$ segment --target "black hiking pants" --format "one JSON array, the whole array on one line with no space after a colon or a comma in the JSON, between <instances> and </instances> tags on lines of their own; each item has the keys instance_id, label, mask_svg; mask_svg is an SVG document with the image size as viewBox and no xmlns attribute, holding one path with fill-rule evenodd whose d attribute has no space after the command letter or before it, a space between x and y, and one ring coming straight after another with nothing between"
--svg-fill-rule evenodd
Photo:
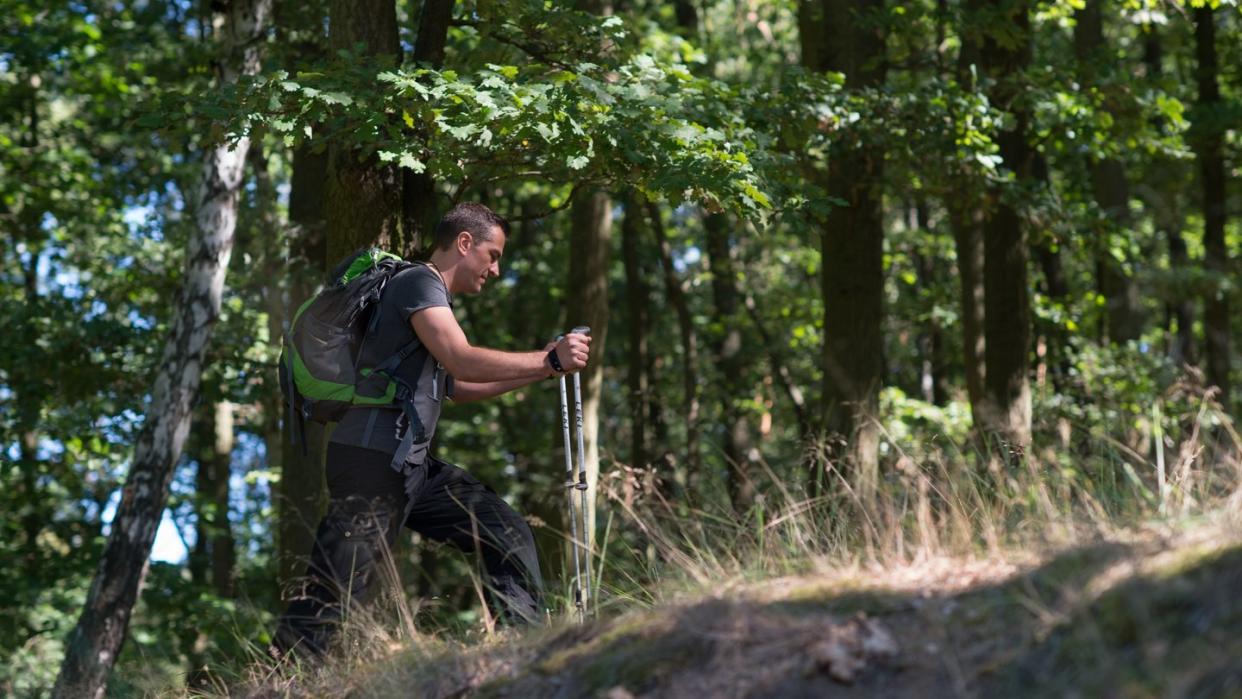
<instances>
[{"instance_id":1,"label":"black hiking pants","mask_svg":"<svg viewBox=\"0 0 1242 699\"><path fill-rule=\"evenodd\" d=\"M391 454L363 448L329 443L327 455L327 481L330 497L329 511L319 525L305 578L295 591L278 627L274 646L284 654L295 647L319 655L326 651L349 607L366 602L381 573L392 568L386 557L396 543L402 524L430 539L451 543L465 552L478 552L487 574L488 606L505 623L533 623L542 619L542 584L533 536L527 523L506 502L463 469L430 456L422 466L407 466L403 475L390 468Z\"/></svg>"}]
</instances>

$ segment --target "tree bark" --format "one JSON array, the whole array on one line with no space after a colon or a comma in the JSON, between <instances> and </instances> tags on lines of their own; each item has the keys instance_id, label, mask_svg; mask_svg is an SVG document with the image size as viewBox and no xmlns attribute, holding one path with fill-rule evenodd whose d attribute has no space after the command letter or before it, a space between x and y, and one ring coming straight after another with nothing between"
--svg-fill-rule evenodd
<instances>
[{"instance_id":1,"label":"tree bark","mask_svg":"<svg viewBox=\"0 0 1242 699\"><path fill-rule=\"evenodd\" d=\"M952 202L948 202L954 238L959 284L964 369L967 392L973 415L979 415L982 408L985 373L985 338L983 332L984 310L982 212L980 208L961 207Z\"/></svg>"},{"instance_id":2,"label":"tree bark","mask_svg":"<svg viewBox=\"0 0 1242 699\"><path fill-rule=\"evenodd\" d=\"M567 328L583 325L591 327L591 361L580 374L582 387L584 461L587 475L588 493L596 493L599 473L599 445L598 440L601 398L610 308L608 293L608 276L611 242L611 199L605 191L581 191L575 194L571 209L570 267L568 276L566 318ZM588 531L593 531L595 522L595 500L589 499L585 519ZM575 508L580 507L580 501L575 499ZM569 522L565 522L565 531L569 530Z\"/></svg>"},{"instance_id":3,"label":"tree bark","mask_svg":"<svg viewBox=\"0 0 1242 699\"><path fill-rule=\"evenodd\" d=\"M327 187L325 193L325 216L328 245L328 268L358 249L374 246L387 250L404 252L410 242L402 231L403 197L402 175L396 166L382 164L377 155L363 156L359 149L346 144L334 143L329 146ZM399 62L400 56L395 5L391 0L331 0L329 8L329 44L333 51L354 49L360 43L367 58Z\"/></svg>"},{"instance_id":4,"label":"tree bark","mask_svg":"<svg viewBox=\"0 0 1242 699\"><path fill-rule=\"evenodd\" d=\"M626 284L626 307L629 315L628 340L627 385L629 390L631 421L630 465L635 468L645 468L648 462L646 436L648 389L648 376L647 311L650 301L649 289L642 270L640 247L644 216L641 202L637 193L629 191L624 198L624 218L622 224L622 247Z\"/></svg>"},{"instance_id":5,"label":"tree bark","mask_svg":"<svg viewBox=\"0 0 1242 699\"><path fill-rule=\"evenodd\" d=\"M921 335L920 348L922 363L920 390L924 400L935 405L944 405L949 399L948 383L945 371L946 360L944 352L943 329L933 308L927 308L928 315L927 326ZM930 292L941 284L938 264L935 256L915 250L913 257L920 286ZM934 240L938 234L928 227L929 212L926 204L921 201L909 207L910 218L909 227L921 236Z\"/></svg>"},{"instance_id":6,"label":"tree bark","mask_svg":"<svg viewBox=\"0 0 1242 699\"><path fill-rule=\"evenodd\" d=\"M1111 241L1114 235L1127 238L1133 224L1129 209L1129 183L1122 163L1115 158L1109 157L1091 161L1090 170L1094 197L1102 215L1095 242L1098 289L1106 301L1105 335L1112 343L1122 343L1139 338L1142 332L1143 318L1138 288L1133 278L1126 270L1123 262L1113 255ZM1085 88L1097 84L1100 67L1113 65L1113 61L1106 54L1103 33L1102 0L1087 0L1084 7L1075 14L1074 42L1079 77Z\"/></svg>"},{"instance_id":7,"label":"tree bark","mask_svg":"<svg viewBox=\"0 0 1242 699\"><path fill-rule=\"evenodd\" d=\"M842 144L832 149L825 184L828 193L846 200L846 206L833 208L821 225L821 280L824 305L823 386L821 409L823 429L830 442L830 458L841 465L865 497L878 485L879 391L883 381L881 321L883 317L883 223L881 195L884 153L875 145ZM804 65L812 70L842 72L848 89L880 87L884 81L884 38L880 30L868 24L884 5L876 0L822 0L800 15ZM821 476L817 471L811 484L816 493Z\"/></svg>"},{"instance_id":8,"label":"tree bark","mask_svg":"<svg viewBox=\"0 0 1242 699\"><path fill-rule=\"evenodd\" d=\"M1215 14L1209 6L1194 9L1195 33L1195 48L1197 63L1198 107L1207 118L1198 135L1197 149L1204 221L1204 265L1213 282L1204 300L1205 356L1207 381L1220 389L1219 401L1230 411L1230 320L1227 291L1231 273L1231 265L1225 239L1226 217L1226 177L1221 127L1211 122L1220 110L1222 103L1218 82Z\"/></svg>"},{"instance_id":9,"label":"tree bark","mask_svg":"<svg viewBox=\"0 0 1242 699\"><path fill-rule=\"evenodd\" d=\"M682 370L686 436L685 481L689 486L700 475L699 432L698 359L697 338L683 288L673 265L671 246L666 236L658 205L649 201L647 205L648 217L659 249L666 294L677 315L683 358Z\"/></svg>"},{"instance_id":10,"label":"tree bark","mask_svg":"<svg viewBox=\"0 0 1242 699\"><path fill-rule=\"evenodd\" d=\"M1031 307L1028 282L1029 249L1026 225L1012 203L1005 198L999 185L988 189L982 230L984 258L984 361L986 368L983 386L983 399L974 412L976 425L1001 442L1002 448L1016 455L1030 446L1031 433L1030 352L1031 338ZM1007 34L1002 41L989 33L964 35L962 52L978 56L978 68L996 80L988 96L991 102L1013 113L1012 127L998 134L999 151L1005 167L1014 173L1018 182L1029 181L1034 173L1034 152L1026 141L1029 114L1020 100L1022 87L1015 82L1030 60L1030 26L1027 3L996 0L971 0L967 10L976 13L985 9L1004 18Z\"/></svg>"},{"instance_id":11,"label":"tree bark","mask_svg":"<svg viewBox=\"0 0 1242 699\"><path fill-rule=\"evenodd\" d=\"M1182 235L1185 219L1180 192L1180 181L1185 178L1180 163L1165 158L1140 186L1158 233L1162 233L1166 241L1169 267L1180 278L1187 277L1191 266L1185 241ZM1176 365L1197 365L1198 355L1193 328L1195 311L1193 298L1181 290L1181 285L1176 285L1173 294L1166 300L1166 333L1171 330L1170 324L1176 324L1175 335L1166 340L1167 352ZM1158 28L1155 24L1144 25L1144 53L1143 57L1147 81L1157 85L1163 78L1163 47ZM1156 125L1163 129L1167 128L1161 119L1156 119Z\"/></svg>"},{"instance_id":12,"label":"tree bark","mask_svg":"<svg viewBox=\"0 0 1242 699\"><path fill-rule=\"evenodd\" d=\"M328 502L324 472L323 431L315 422L305 421L305 431L300 435L305 445L297 443L294 422L298 417L290 413L288 404L282 401L280 410L283 417L279 443L281 477L274 498L277 511L278 583L281 591L289 589L304 572L316 529ZM277 343L284 330L284 322L272 324L272 320L280 316L291 320L293 313L315 290L314 280L326 275L328 264L323 197L326 184L327 153L313 153L308 145L294 150L289 194L288 304L278 297L269 299L269 326Z\"/></svg>"},{"instance_id":13,"label":"tree bark","mask_svg":"<svg viewBox=\"0 0 1242 699\"><path fill-rule=\"evenodd\" d=\"M433 237L439 209L437 205L434 179L426 172L416 173L408 169L401 169L403 185L402 204L404 244L403 254L408 258L416 257ZM448 27L451 21L454 0L424 0L412 57L415 62L438 70L444 63Z\"/></svg>"},{"instance_id":14,"label":"tree bark","mask_svg":"<svg viewBox=\"0 0 1242 699\"><path fill-rule=\"evenodd\" d=\"M746 410L739 406L749 395L753 386L749 380L749 361L744 349L750 345L743 336L740 316L741 297L729 239L730 221L724 213L704 214L703 219L716 320L723 328L723 332L713 337L713 354L720 373L723 395L722 413L725 431L724 454L728 469L727 485L734 510L740 514L747 512L754 503L756 492L754 477L757 453L753 448L753 438Z\"/></svg>"},{"instance_id":15,"label":"tree bark","mask_svg":"<svg viewBox=\"0 0 1242 699\"><path fill-rule=\"evenodd\" d=\"M187 267L181 296L157 370L145 419L107 543L80 617L67 643L66 653L52 696L103 698L109 674L120 651L164 507L174 466L181 454L189 427L191 408L198 393L204 356L218 312L235 229L239 194L249 140L243 137L235 145L214 148L205 154L201 187L195 207L195 229L188 242ZM220 84L234 82L239 75L254 75L259 69L261 43L271 10L271 0L242 0L220 5L223 19L218 36L225 54L216 67Z\"/></svg>"},{"instance_id":16,"label":"tree bark","mask_svg":"<svg viewBox=\"0 0 1242 699\"><path fill-rule=\"evenodd\" d=\"M983 273L984 265L983 226L986 216L983 199L976 194L977 183L960 178L958 191L951 192L944 203L948 212L954 239L958 275L965 382L975 428L980 429L979 417L984 409L984 384L986 377L986 339L983 332L985 311ZM976 66L980 63L981 40L963 29L956 67L956 78L963 88L978 90ZM963 7L964 11L978 10L976 4Z\"/></svg>"}]
</instances>

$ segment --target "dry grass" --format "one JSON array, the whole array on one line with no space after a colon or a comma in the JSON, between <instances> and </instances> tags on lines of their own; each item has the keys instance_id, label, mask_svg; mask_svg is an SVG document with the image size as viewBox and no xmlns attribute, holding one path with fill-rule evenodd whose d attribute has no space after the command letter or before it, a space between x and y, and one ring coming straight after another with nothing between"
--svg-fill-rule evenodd
<instances>
[{"instance_id":1,"label":"dry grass","mask_svg":"<svg viewBox=\"0 0 1242 699\"><path fill-rule=\"evenodd\" d=\"M237 677L218 684L208 695L293 696L465 696L492 681L522 675L534 662L546 663L565 647L601 648L625 636L626 629L646 628L691 601L718 600L750 606L878 591L891 595L946 597L1011 581L1051 559L1056 552L1106 541L1123 545L1154 544L1160 556L1145 562L1134 555L1093 573L1075 593L1079 602L1053 608L1030 602L1031 612L1048 628L1118 584L1190 549L1213 545L1180 532L1236 532L1242 528L1242 442L1226 418L1206 400L1196 415L1182 422L1177 441L1159 428L1148 435L1145 451L1130 446L1143 439L1096 439L1089 450L1069 445L1003 460L984 450L937 445L902 451L893 439L887 475L871 497L860 497L848 478L830 462L819 461L832 485L822 497L809 498L763 463L765 494L747 514L670 502L653 489L642 490L630 468L603 479L602 496L617 519L606 551L599 551L602 621L579 628L563 613L550 626L525 633L490 629L457 640L418 628L416 607L395 598L353 615L344 629L342 650L319 667L278 667L257 652Z\"/></svg>"}]
</instances>

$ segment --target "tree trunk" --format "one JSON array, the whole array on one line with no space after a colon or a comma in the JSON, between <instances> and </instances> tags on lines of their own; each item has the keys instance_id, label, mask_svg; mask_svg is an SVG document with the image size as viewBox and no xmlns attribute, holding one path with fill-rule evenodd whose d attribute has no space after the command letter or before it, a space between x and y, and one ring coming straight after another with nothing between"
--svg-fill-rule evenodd
<instances>
[{"instance_id":1,"label":"tree trunk","mask_svg":"<svg viewBox=\"0 0 1242 699\"><path fill-rule=\"evenodd\" d=\"M1114 235L1124 239L1129 237L1132 221L1129 210L1129 185L1122 162L1114 158L1104 158L1091 163L1090 168L1094 197L1103 217L1095 241L1098 288L1106 301L1105 334L1111 342L1122 343L1136 339L1141 335L1143 322L1138 288L1122 262L1113 255L1111 242ZM1097 75L1101 66L1112 66L1114 62L1106 53L1103 32L1102 0L1088 0L1083 8L1077 12L1074 39L1079 78L1086 88L1098 83Z\"/></svg>"},{"instance_id":2,"label":"tree trunk","mask_svg":"<svg viewBox=\"0 0 1242 699\"><path fill-rule=\"evenodd\" d=\"M1223 154L1223 136L1219 126L1209 123L1198 136L1197 151L1200 173L1204 226L1204 264L1212 283L1204 301L1205 357L1207 381L1220 389L1219 400L1226 410L1230 411L1230 320L1227 291L1231 268L1225 237L1226 217L1225 164ZM1198 106L1209 120L1219 113L1222 103L1218 82L1215 15L1209 6L1194 9L1195 31L1195 47L1197 62Z\"/></svg>"},{"instance_id":3,"label":"tree trunk","mask_svg":"<svg viewBox=\"0 0 1242 699\"><path fill-rule=\"evenodd\" d=\"M686 453L684 471L684 482L690 486L700 474L699 430L698 362L697 337L682 285L673 266L671 246L665 233L658 205L649 201L647 207L649 220L659 249L666 293L669 303L674 307L677 317L683 357L682 367L686 438Z\"/></svg>"},{"instance_id":4,"label":"tree trunk","mask_svg":"<svg viewBox=\"0 0 1242 699\"><path fill-rule=\"evenodd\" d=\"M190 554L190 567L192 578L196 584L203 585L209 582L217 598L228 599L234 597L235 569L235 542L228 517L231 467L234 434L233 405L225 400L203 403L194 416L191 428L190 445L197 463L195 507L197 516L195 545ZM186 687L206 687L210 677L206 653L209 643L207 629L187 629L190 646L188 650L189 666Z\"/></svg>"},{"instance_id":5,"label":"tree trunk","mask_svg":"<svg viewBox=\"0 0 1242 699\"><path fill-rule=\"evenodd\" d=\"M200 191L195 208L196 227L189 240L184 284L153 384L151 399L108 540L80 617L70 637L52 696L103 698L111 668L118 657L164 507L172 474L183 448L201 378L202 363L219 310L236 221L239 192L249 140L244 137L231 146L220 146L206 153ZM225 54L217 66L219 83L233 83L239 75L254 75L259 69L259 50L271 9L271 0L244 0L225 5L219 36Z\"/></svg>"},{"instance_id":6,"label":"tree trunk","mask_svg":"<svg viewBox=\"0 0 1242 699\"><path fill-rule=\"evenodd\" d=\"M404 253L411 242L402 231L403 207L402 175L396 166L382 164L377 155L363 156L359 148L334 143L329 146L328 177L325 195L325 213L328 247L328 267L332 266L358 249L374 246ZM331 0L329 10L329 44L333 51L351 50L360 42L364 47L364 55L375 58L387 57L396 62L401 59L395 5L391 0Z\"/></svg>"},{"instance_id":7,"label":"tree trunk","mask_svg":"<svg viewBox=\"0 0 1242 699\"><path fill-rule=\"evenodd\" d=\"M745 308L768 354L773 373L776 377L789 399L795 415L801 445L805 446L810 438L813 429L802 391L794 380L778 343L768 331L759 313L753 296L748 294L745 300Z\"/></svg>"},{"instance_id":8,"label":"tree trunk","mask_svg":"<svg viewBox=\"0 0 1242 699\"><path fill-rule=\"evenodd\" d=\"M403 253L406 258L416 257L433 237L438 214L434 179L427 173L416 173L408 169L401 169L403 184L402 203L404 244ZM455 0L424 0L412 57L415 63L438 69L443 67L448 30Z\"/></svg>"},{"instance_id":9,"label":"tree trunk","mask_svg":"<svg viewBox=\"0 0 1242 699\"><path fill-rule=\"evenodd\" d=\"M641 266L640 242L643 226L643 211L639 195L631 190L626 195L624 201L624 218L622 224L622 246L626 284L626 306L629 316L627 379L631 417L630 465L635 468L646 468L648 461L646 446L646 435L648 388L647 308L650 302L650 294Z\"/></svg>"},{"instance_id":10,"label":"tree trunk","mask_svg":"<svg viewBox=\"0 0 1242 699\"><path fill-rule=\"evenodd\" d=\"M743 336L740 316L741 298L729 240L729 219L724 213L704 215L703 221L716 317L715 321L723 325L723 332L713 337L713 352L716 365L719 370L723 392L723 414L725 431L724 454L728 470L727 482L730 498L736 512L743 515L754 503L756 489L754 480L757 453L754 449L751 428L746 411L741 405L751 394L753 385L749 380L749 362L745 349L751 345Z\"/></svg>"},{"instance_id":11,"label":"tree trunk","mask_svg":"<svg viewBox=\"0 0 1242 699\"><path fill-rule=\"evenodd\" d=\"M949 399L948 384L945 369L946 362L944 353L943 330L934 308L927 308L928 319L925 331L921 334L920 351L922 358L922 367L920 379L920 388L924 401L936 405L944 405ZM926 254L916 249L913 256L920 287L930 293L941 284L938 262L934 254ZM937 237L937 233L928 227L929 214L927 205L921 201L910 207L910 228L920 236L933 240Z\"/></svg>"},{"instance_id":12,"label":"tree trunk","mask_svg":"<svg viewBox=\"0 0 1242 699\"><path fill-rule=\"evenodd\" d=\"M984 409L984 384L986 377L986 341L983 330L985 309L983 275L984 262L983 239L983 225L986 215L983 202L976 193L978 185L973 181L961 180L959 191L951 192L944 203L949 214L950 224L953 231L958 275L965 382L975 429L981 429L979 418ZM981 40L976 36L963 32L956 67L956 78L962 86L977 90L977 67L980 60ZM977 11L977 2L963 7L964 11Z\"/></svg>"},{"instance_id":13,"label":"tree trunk","mask_svg":"<svg viewBox=\"0 0 1242 699\"><path fill-rule=\"evenodd\" d=\"M881 206L881 185L884 154L878 147L847 144L836 147L831 154L825 186L828 193L847 201L844 207L834 207L821 224L821 280L824 305L823 390L821 409L824 432L830 440L830 458L843 466L864 496L871 494L878 484L878 399L883 377L881 321L883 317L883 220ZM884 5L876 0L823 0L800 17L804 65L812 70L843 72L848 89L880 87L884 81L884 39L880 29L866 24ZM811 491L817 491L821 474L816 472Z\"/></svg>"},{"instance_id":14,"label":"tree trunk","mask_svg":"<svg viewBox=\"0 0 1242 699\"><path fill-rule=\"evenodd\" d=\"M1169 267L1178 278L1186 278L1191 267L1186 244L1182 232L1185 222L1185 215L1180 197L1181 181L1186 177L1179 163L1165 158L1153 174L1140 184L1158 234L1162 233L1166 241ZM1167 352L1176 365L1194 365L1199 361L1193 327L1195 310L1192 296L1183 292L1179 283L1170 298L1166 299L1166 332L1170 331L1169 323L1176 323L1175 335L1167 340ZM1148 81L1154 84L1159 82L1163 75L1163 48L1158 27L1152 23L1144 26L1144 64ZM1157 119L1157 126L1168 129L1161 119Z\"/></svg>"},{"instance_id":15,"label":"tree trunk","mask_svg":"<svg viewBox=\"0 0 1242 699\"><path fill-rule=\"evenodd\" d=\"M984 365L983 399L974 411L975 424L1003 444L1002 448L1016 454L1029 447L1031 434L1030 354L1031 336L1031 307L1028 283L1029 249L1025 223L1013 205L1007 201L998 185L988 189L982 231L984 258ZM989 95L990 102L1012 112L1013 126L997 135L999 150L1005 167L1014 173L1019 183L1033 178L1036 156L1025 139L1029 115L1016 101L1021 89L1015 82L1030 60L1030 25L1026 2L1009 3L998 0L971 0L967 11L1001 15L1007 33L1003 41L988 33L993 27L981 28L984 33L963 36L963 61L977 56L977 68L996 80Z\"/></svg>"},{"instance_id":16,"label":"tree trunk","mask_svg":"<svg viewBox=\"0 0 1242 699\"><path fill-rule=\"evenodd\" d=\"M985 373L985 338L983 333L984 311L982 209L961 207L949 201L949 209L954 237L959 285L964 370L968 397L973 415L979 415L982 408Z\"/></svg>"},{"instance_id":17,"label":"tree trunk","mask_svg":"<svg viewBox=\"0 0 1242 699\"><path fill-rule=\"evenodd\" d=\"M230 501L231 456L234 445L234 406L227 401L219 401L212 406L212 422L209 471L211 488L209 493L210 503L208 526L211 536L211 576L213 589L217 595L223 598L233 598L235 590L235 543L229 519Z\"/></svg>"},{"instance_id":18,"label":"tree trunk","mask_svg":"<svg viewBox=\"0 0 1242 699\"><path fill-rule=\"evenodd\" d=\"M283 425L279 438L280 470L282 475L274 496L277 511L278 583L281 591L289 589L304 572L317 525L326 507L327 495L324 471L323 430L315 422L307 421L302 436L303 444L297 443L294 422L298 417L290 413L288 404L282 402ZM327 153L313 153L307 145L294 150L289 194L289 248L287 274L288 284L288 307L279 297L272 300L280 306L279 314L291 320L293 313L315 290L314 280L325 275L328 265L323 197L326 183ZM269 309L269 324L278 339L284 330L283 323L272 326L270 321L277 313Z\"/></svg>"},{"instance_id":19,"label":"tree trunk","mask_svg":"<svg viewBox=\"0 0 1242 699\"><path fill-rule=\"evenodd\" d=\"M583 412L582 430L588 487L588 493L596 493L599 473L599 445L598 440L601 398L610 307L608 295L608 276L611 240L611 201L607 193L600 191L577 192L571 207L570 269L568 274L566 319L568 328L583 325L591 327L591 361L581 373ZM588 500L586 516L587 531L594 531L595 517L595 501ZM581 503L575 498L575 508ZM569 523L565 522L567 532Z\"/></svg>"}]
</instances>

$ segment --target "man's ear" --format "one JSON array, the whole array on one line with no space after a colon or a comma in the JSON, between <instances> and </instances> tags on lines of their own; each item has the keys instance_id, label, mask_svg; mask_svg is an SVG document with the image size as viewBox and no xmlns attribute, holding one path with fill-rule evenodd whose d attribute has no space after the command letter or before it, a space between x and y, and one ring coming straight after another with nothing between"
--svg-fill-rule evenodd
<instances>
[{"instance_id":1,"label":"man's ear","mask_svg":"<svg viewBox=\"0 0 1242 699\"><path fill-rule=\"evenodd\" d=\"M457 240L457 246L460 253L465 255L473 244L473 235L468 231L463 231L459 233Z\"/></svg>"}]
</instances>

